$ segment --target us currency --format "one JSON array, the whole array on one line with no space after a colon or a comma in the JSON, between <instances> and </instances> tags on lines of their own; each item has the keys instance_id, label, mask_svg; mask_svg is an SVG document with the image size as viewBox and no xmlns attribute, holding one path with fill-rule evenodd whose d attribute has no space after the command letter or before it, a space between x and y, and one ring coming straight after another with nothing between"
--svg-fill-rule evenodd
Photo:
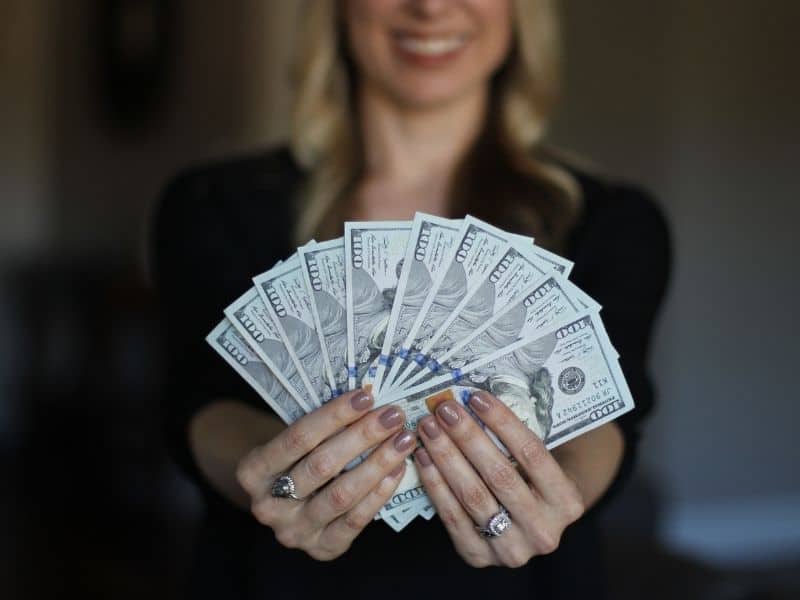
<instances>
[{"instance_id":1,"label":"us currency","mask_svg":"<svg viewBox=\"0 0 800 600\"><path fill-rule=\"evenodd\" d=\"M465 289L483 278L502 252L507 249L511 240L532 243L532 239L507 233L468 215L464 220L458 235L455 250L446 268L440 269L439 275L432 283L432 289L425 300L409 330L408 334L393 358L393 363L384 381L383 390L392 389L402 379L402 375L413 361L423 359L419 352L425 341L433 335L462 298Z\"/></svg>"},{"instance_id":2,"label":"us currency","mask_svg":"<svg viewBox=\"0 0 800 600\"><path fill-rule=\"evenodd\" d=\"M408 387L417 376L425 371L426 364L435 362L442 354L456 345L473 331L506 307L523 291L547 272L552 272L550 264L542 262L534 251L534 246L530 243L521 244L515 241L500 257L483 280L476 283L472 289L464 290L464 296L447 317L436 332L427 339L419 351L417 359L408 365L405 370L396 380L395 387Z\"/></svg>"},{"instance_id":3,"label":"us currency","mask_svg":"<svg viewBox=\"0 0 800 600\"><path fill-rule=\"evenodd\" d=\"M424 354L420 353L422 349L465 295L475 289L488 275L492 268L509 247L509 234L474 217L466 216L458 236L455 251L446 269L440 269L440 275L433 283L431 292L422 305L406 337L397 353L382 390L389 390L401 383L412 361L424 361Z\"/></svg>"},{"instance_id":4,"label":"us currency","mask_svg":"<svg viewBox=\"0 0 800 600\"><path fill-rule=\"evenodd\" d=\"M325 371L334 396L341 394L347 387L347 366L346 362L347 344L347 303L345 281L345 267L344 238L338 238L330 241L306 245L298 249L303 275L307 288L310 292L312 317L319 337Z\"/></svg>"},{"instance_id":5,"label":"us currency","mask_svg":"<svg viewBox=\"0 0 800 600\"><path fill-rule=\"evenodd\" d=\"M222 357L267 403L285 423L290 424L304 415L306 410L292 397L228 319L224 319L207 335L206 340Z\"/></svg>"},{"instance_id":6,"label":"us currency","mask_svg":"<svg viewBox=\"0 0 800 600\"><path fill-rule=\"evenodd\" d=\"M347 306L347 332L348 388L352 390L364 384L369 384L376 374L378 358L382 348L391 309L396 292L412 222L408 221L385 221L381 222L345 222L345 243Z\"/></svg>"},{"instance_id":7,"label":"us currency","mask_svg":"<svg viewBox=\"0 0 800 600\"><path fill-rule=\"evenodd\" d=\"M299 374L308 388L315 407L319 407L333 397L333 389L325 374L320 341L317 333L311 308L311 301L303 277L303 270L299 258L296 254L284 263L264 273L252 278L292 358L297 366Z\"/></svg>"},{"instance_id":8,"label":"us currency","mask_svg":"<svg viewBox=\"0 0 800 600\"><path fill-rule=\"evenodd\" d=\"M394 303L393 303L373 385L376 390L380 390L387 367L392 357L406 338L413 322L431 291L432 283L452 256L455 241L461 224L461 220L452 220L417 212L410 232Z\"/></svg>"},{"instance_id":9,"label":"us currency","mask_svg":"<svg viewBox=\"0 0 800 600\"><path fill-rule=\"evenodd\" d=\"M467 399L477 389L487 390L504 403L551 449L616 418L632 409L634 402L598 314L590 311L583 311L566 322L552 328L535 339L523 339L461 368L403 392L405 396L391 400L405 411L408 420L415 423L424 416L431 413L443 399L455 399L468 409ZM419 482L410 476L396 494L415 490ZM481 424L498 445L505 450L495 435Z\"/></svg>"},{"instance_id":10,"label":"us currency","mask_svg":"<svg viewBox=\"0 0 800 600\"><path fill-rule=\"evenodd\" d=\"M272 317L258 291L254 286L223 310L230 322L252 348L289 395L307 411L311 411L315 406L310 392L299 372L297 366L277 328Z\"/></svg>"},{"instance_id":11,"label":"us currency","mask_svg":"<svg viewBox=\"0 0 800 600\"><path fill-rule=\"evenodd\" d=\"M408 381L408 387L415 387L432 379L442 372L446 373L465 366L499 350L521 339L531 339L558 322L572 317L585 308L580 302L571 295L564 279L555 271L540 277L510 303L482 324L478 325L459 342L443 352L437 359L431 359L420 372Z\"/></svg>"},{"instance_id":12,"label":"us currency","mask_svg":"<svg viewBox=\"0 0 800 600\"><path fill-rule=\"evenodd\" d=\"M535 246L534 252L541 262L549 264L552 268L558 272L566 278L569 277L574 266L573 262L567 259L545 249L539 246Z\"/></svg>"}]
</instances>

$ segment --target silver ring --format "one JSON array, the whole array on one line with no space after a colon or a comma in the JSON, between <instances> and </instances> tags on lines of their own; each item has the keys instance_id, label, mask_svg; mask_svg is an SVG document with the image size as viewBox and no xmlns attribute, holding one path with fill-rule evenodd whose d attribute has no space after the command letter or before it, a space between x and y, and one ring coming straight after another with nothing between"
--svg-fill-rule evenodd
<instances>
[{"instance_id":1,"label":"silver ring","mask_svg":"<svg viewBox=\"0 0 800 600\"><path fill-rule=\"evenodd\" d=\"M500 511L490 518L485 527L475 526L481 536L485 538L495 538L500 536L508 530L512 525L511 517L505 508L501 506Z\"/></svg>"},{"instance_id":2,"label":"silver ring","mask_svg":"<svg viewBox=\"0 0 800 600\"><path fill-rule=\"evenodd\" d=\"M287 498L298 501L303 500L296 495L296 490L295 483L291 476L287 473L279 476L273 483L271 489L271 496L278 498Z\"/></svg>"}]
</instances>

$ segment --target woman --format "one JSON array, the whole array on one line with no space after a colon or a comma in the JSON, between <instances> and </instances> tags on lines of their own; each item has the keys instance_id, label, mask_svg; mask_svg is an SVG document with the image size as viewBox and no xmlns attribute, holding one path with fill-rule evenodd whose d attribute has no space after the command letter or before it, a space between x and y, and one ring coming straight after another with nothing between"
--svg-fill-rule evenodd
<instances>
[{"instance_id":1,"label":"woman","mask_svg":"<svg viewBox=\"0 0 800 600\"><path fill-rule=\"evenodd\" d=\"M194 595L212 597L302 597L331 592L351 597L428 596L442 590L465 597L484 597L487 593L532 594L538 598L603 596L593 513L630 472L640 421L650 408L652 394L644 366L652 323L664 290L668 268L668 240L663 220L651 201L636 189L607 181L547 157L540 143L555 94L557 34L552 2L544 0L347 0L308 3L290 150L282 149L192 170L175 179L164 194L154 241L155 268L168 321L171 388L166 408L174 454L202 488L208 507L194 578ZM409 219L416 210L458 218L467 212L528 236L576 261L572 279L604 305L604 319L637 403L637 410L547 453L540 440L488 392L471 399L470 406L521 463L517 472L460 407L446 403L419 425L422 448L414 453L421 476L441 518L415 522L399 536L370 519L396 487L416 440L402 429L403 416L392 409L369 411L373 399L359 390L341 397L287 429L202 342L224 306L250 285L250 278L313 237L320 240L340 236L344 219ZM510 508L512 527L498 537L484 538L477 532L502 504ZM298 501L271 496L270 485L286 470L296 480ZM379 446L366 462L341 475L340 468L369 446Z\"/></svg>"}]
</instances>

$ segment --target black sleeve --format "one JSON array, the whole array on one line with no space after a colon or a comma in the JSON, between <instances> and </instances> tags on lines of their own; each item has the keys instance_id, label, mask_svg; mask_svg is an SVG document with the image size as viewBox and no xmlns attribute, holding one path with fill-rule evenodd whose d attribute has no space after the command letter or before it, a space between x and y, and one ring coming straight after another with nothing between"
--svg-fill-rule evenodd
<instances>
[{"instance_id":1,"label":"black sleeve","mask_svg":"<svg viewBox=\"0 0 800 600\"><path fill-rule=\"evenodd\" d=\"M649 350L656 317L665 293L671 266L670 240L667 224L655 201L645 192L637 188L622 186L609 186L602 192L602 200L587 208L588 214L576 237L573 256L576 265L571 279L602 305L601 316L612 343L620 355L620 363L635 402L635 409L616 420L624 435L626 448L621 467L602 503L617 493L632 472L643 420L653 410L655 395L649 371Z\"/></svg>"},{"instance_id":2,"label":"black sleeve","mask_svg":"<svg viewBox=\"0 0 800 600\"><path fill-rule=\"evenodd\" d=\"M271 410L206 342L204 337L224 318L223 309L251 286L252 266L247 250L231 225L224 193L216 193L213 183L202 171L189 171L171 180L160 199L150 241L151 269L157 290L167 349L167 384L162 408L167 444L171 455L186 474L198 484L208 499L221 499L200 473L189 447L187 427L192 417L216 398L236 398L266 411Z\"/></svg>"}]
</instances>

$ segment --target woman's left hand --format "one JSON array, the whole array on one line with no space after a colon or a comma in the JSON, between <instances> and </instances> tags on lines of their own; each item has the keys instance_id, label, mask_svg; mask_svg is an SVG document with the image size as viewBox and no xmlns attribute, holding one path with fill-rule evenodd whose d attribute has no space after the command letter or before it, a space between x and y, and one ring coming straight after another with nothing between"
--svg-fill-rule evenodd
<instances>
[{"instance_id":1,"label":"woman's left hand","mask_svg":"<svg viewBox=\"0 0 800 600\"><path fill-rule=\"evenodd\" d=\"M476 567L495 566L519 567L525 565L533 556L551 553L557 548L564 529L584 513L584 501L575 483L562 469L540 439L506 406L491 394L479 391L469 399L469 406L503 443L517 462L519 470L513 465L462 406L450 399L436 406L435 416L427 416L419 421L417 428L425 447L416 452L415 459L421 479L460 556L469 564ZM484 537L475 525L483 527L504 507L510 515L512 526L497 537Z\"/></svg>"}]
</instances>

